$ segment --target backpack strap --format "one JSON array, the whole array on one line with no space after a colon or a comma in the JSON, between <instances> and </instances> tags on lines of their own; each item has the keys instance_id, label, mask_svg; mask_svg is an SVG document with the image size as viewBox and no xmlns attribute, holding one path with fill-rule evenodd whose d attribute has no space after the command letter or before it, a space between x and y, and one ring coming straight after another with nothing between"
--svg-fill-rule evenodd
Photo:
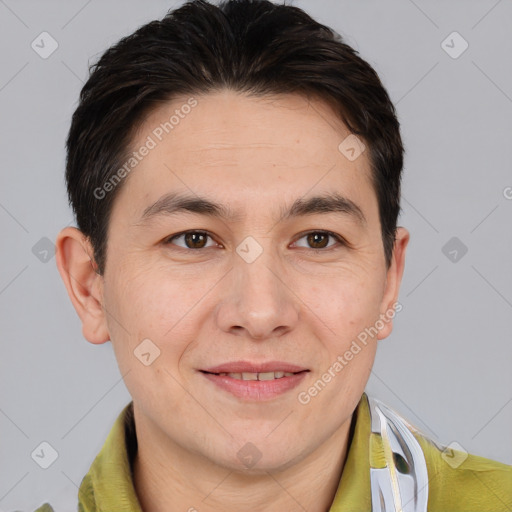
<instances>
[{"instance_id":1,"label":"backpack strap","mask_svg":"<svg viewBox=\"0 0 512 512\"><path fill-rule=\"evenodd\" d=\"M428 490L428 474L425 458L420 445L412 433L415 429L403 418L379 400L368 396L371 424L370 447L370 473L372 504L372 512L427 512Z\"/></svg>"}]
</instances>

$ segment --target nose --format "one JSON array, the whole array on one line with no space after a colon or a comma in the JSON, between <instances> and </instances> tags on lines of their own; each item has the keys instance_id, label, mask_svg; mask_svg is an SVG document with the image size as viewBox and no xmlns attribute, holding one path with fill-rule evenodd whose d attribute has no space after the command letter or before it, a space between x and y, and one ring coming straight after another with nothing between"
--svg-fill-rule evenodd
<instances>
[{"instance_id":1,"label":"nose","mask_svg":"<svg viewBox=\"0 0 512 512\"><path fill-rule=\"evenodd\" d=\"M283 335L293 329L298 322L300 301L293 290L293 286L287 282L286 274L270 249L266 249L255 261L249 263L241 257L235 256L234 267L230 274L230 278L225 282L226 292L217 309L217 320L219 328L226 332L257 340L261 340Z\"/></svg>"}]
</instances>

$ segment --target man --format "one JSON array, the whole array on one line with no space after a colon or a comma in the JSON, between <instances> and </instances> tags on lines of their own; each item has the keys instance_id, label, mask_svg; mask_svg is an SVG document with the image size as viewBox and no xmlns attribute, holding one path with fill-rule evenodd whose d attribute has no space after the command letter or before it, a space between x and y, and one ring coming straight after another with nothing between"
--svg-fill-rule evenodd
<instances>
[{"instance_id":1,"label":"man","mask_svg":"<svg viewBox=\"0 0 512 512\"><path fill-rule=\"evenodd\" d=\"M84 337L93 344L112 342L119 367L133 400L120 414L104 446L81 483L78 499L80 511L357 511L503 511L512 509L512 467L438 446L387 407L364 393L379 341L391 333L410 233L398 225L403 150L396 113L375 71L328 28L317 23L298 8L261 1L228 1L218 6L196 0L143 27L107 51L97 63L81 93L68 138L67 185L78 228L63 228L57 240L57 265L82 324Z\"/></svg>"}]
</instances>

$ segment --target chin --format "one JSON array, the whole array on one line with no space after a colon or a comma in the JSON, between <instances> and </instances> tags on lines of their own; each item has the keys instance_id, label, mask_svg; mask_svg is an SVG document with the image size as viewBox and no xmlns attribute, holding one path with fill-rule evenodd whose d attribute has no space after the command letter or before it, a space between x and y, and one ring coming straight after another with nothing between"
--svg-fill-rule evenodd
<instances>
[{"instance_id":1,"label":"chin","mask_svg":"<svg viewBox=\"0 0 512 512\"><path fill-rule=\"evenodd\" d=\"M289 446L281 439L276 438L273 443L269 443L268 439L264 437L260 438L255 436L254 442L237 442L235 447L228 447L220 453L210 459L213 462L241 475L249 475L253 476L266 475L270 472L280 472L285 470L297 463L303 457L299 457L299 454L294 452L293 446ZM226 453L230 454L226 460Z\"/></svg>"}]
</instances>

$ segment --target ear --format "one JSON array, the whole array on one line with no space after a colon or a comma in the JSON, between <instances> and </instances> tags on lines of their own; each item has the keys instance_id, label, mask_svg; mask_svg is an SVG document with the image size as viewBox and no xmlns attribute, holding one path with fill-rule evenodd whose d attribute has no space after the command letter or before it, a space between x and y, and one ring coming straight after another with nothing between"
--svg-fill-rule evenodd
<instances>
[{"instance_id":1,"label":"ear","mask_svg":"<svg viewBox=\"0 0 512 512\"><path fill-rule=\"evenodd\" d=\"M96 344L104 343L110 339L103 307L103 277L96 271L97 267L93 257L93 248L88 238L79 230L73 227L66 227L59 232L56 242L56 261L58 269L72 303L82 323L82 331L85 338L90 342Z\"/></svg>"},{"instance_id":2,"label":"ear","mask_svg":"<svg viewBox=\"0 0 512 512\"><path fill-rule=\"evenodd\" d=\"M396 231L394 247L390 265L387 271L386 282L384 293L381 305L381 318L385 319L384 328L379 330L377 337L380 340L386 338L391 333L393 326L393 320L395 313L401 311L401 305L397 305L400 286L405 265L405 255L410 236L409 232L404 227L398 227Z\"/></svg>"}]
</instances>

